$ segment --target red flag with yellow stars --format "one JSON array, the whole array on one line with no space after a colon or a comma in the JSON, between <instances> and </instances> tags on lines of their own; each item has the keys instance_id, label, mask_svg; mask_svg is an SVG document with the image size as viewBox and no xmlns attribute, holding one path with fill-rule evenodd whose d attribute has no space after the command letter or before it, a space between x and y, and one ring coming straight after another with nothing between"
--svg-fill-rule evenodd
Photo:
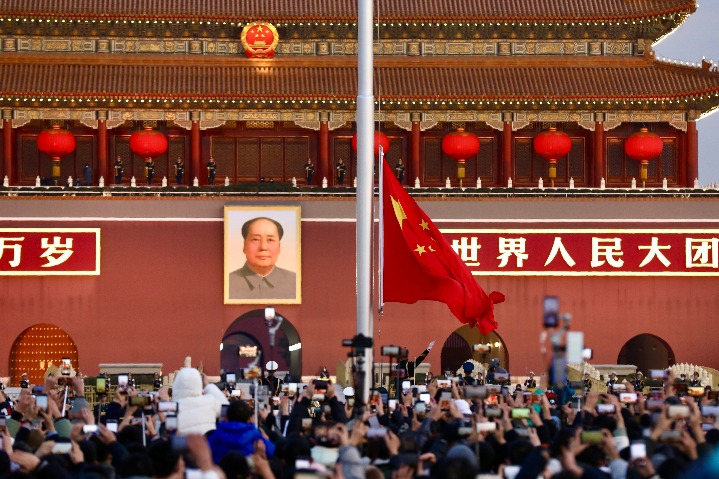
<instances>
[{"instance_id":1,"label":"red flag with yellow stars","mask_svg":"<svg viewBox=\"0 0 719 479\"><path fill-rule=\"evenodd\" d=\"M478 327L483 335L498 328L493 313L493 305L504 301L504 295L494 291L488 296L478 284L468 268L432 222L400 184L386 161L383 166L384 248L384 301L413 304L420 300L432 300L445 303L456 317L463 323Z\"/></svg>"}]
</instances>

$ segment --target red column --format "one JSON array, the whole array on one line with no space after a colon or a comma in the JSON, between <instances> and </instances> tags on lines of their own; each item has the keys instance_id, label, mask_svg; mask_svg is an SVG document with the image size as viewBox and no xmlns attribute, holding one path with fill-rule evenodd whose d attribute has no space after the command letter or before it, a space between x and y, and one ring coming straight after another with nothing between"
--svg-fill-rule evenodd
<instances>
[{"instance_id":1,"label":"red column","mask_svg":"<svg viewBox=\"0 0 719 479\"><path fill-rule=\"evenodd\" d=\"M694 120L687 121L687 152L686 156L687 160L686 167L686 186L691 188L694 184L694 180L698 177L698 133L695 119Z\"/></svg>"},{"instance_id":2,"label":"red column","mask_svg":"<svg viewBox=\"0 0 719 479\"><path fill-rule=\"evenodd\" d=\"M593 186L599 188L601 185L601 181L605 174L605 138L603 122L603 114L597 114L595 118L594 144L593 173Z\"/></svg>"},{"instance_id":3,"label":"red column","mask_svg":"<svg viewBox=\"0 0 719 479\"><path fill-rule=\"evenodd\" d=\"M321 185L323 178L327 177L331 183L330 162L330 149L329 128L328 124L329 116L328 112L320 112L320 119L319 141L318 162L318 172L315 184Z\"/></svg>"},{"instance_id":4,"label":"red column","mask_svg":"<svg viewBox=\"0 0 719 479\"><path fill-rule=\"evenodd\" d=\"M202 174L201 167L201 155L200 132L200 124L199 113L191 112L192 122L190 140L190 178L188 178L189 184L192 185L195 177L197 177L201 186L207 183L207 179L205 174Z\"/></svg>"},{"instance_id":5,"label":"red column","mask_svg":"<svg viewBox=\"0 0 719 479\"><path fill-rule=\"evenodd\" d=\"M414 112L411 115L412 126L411 135L411 154L407 177L408 184L413 187L416 178L421 178L420 162L421 144L421 130L420 126L421 114Z\"/></svg>"},{"instance_id":6,"label":"red column","mask_svg":"<svg viewBox=\"0 0 719 479\"><path fill-rule=\"evenodd\" d=\"M508 182L508 179L513 177L513 142L512 119L512 113L505 113L503 116L504 123L503 127L502 150L502 162L501 175L499 181L499 186L507 186Z\"/></svg>"},{"instance_id":7,"label":"red column","mask_svg":"<svg viewBox=\"0 0 719 479\"><path fill-rule=\"evenodd\" d=\"M106 118L102 118L98 120L98 134L97 155L98 161L97 172L99 173L95 176L104 178L108 185L112 182L108 175L108 152L107 129L107 122Z\"/></svg>"},{"instance_id":8,"label":"red column","mask_svg":"<svg viewBox=\"0 0 719 479\"><path fill-rule=\"evenodd\" d=\"M10 185L15 184L15 177L13 165L13 132L11 112L3 112L3 177L8 176Z\"/></svg>"}]
</instances>

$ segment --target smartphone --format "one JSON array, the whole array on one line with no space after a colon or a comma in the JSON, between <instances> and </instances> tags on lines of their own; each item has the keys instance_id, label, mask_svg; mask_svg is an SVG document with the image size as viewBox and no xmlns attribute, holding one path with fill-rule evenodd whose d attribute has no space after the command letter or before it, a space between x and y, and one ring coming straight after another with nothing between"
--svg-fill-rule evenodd
<instances>
[{"instance_id":1,"label":"smartphone","mask_svg":"<svg viewBox=\"0 0 719 479\"><path fill-rule=\"evenodd\" d=\"M97 391L97 394L105 394L107 391L107 381L103 378L97 378L95 381L95 391Z\"/></svg>"},{"instance_id":2,"label":"smartphone","mask_svg":"<svg viewBox=\"0 0 719 479\"><path fill-rule=\"evenodd\" d=\"M704 395L705 391L703 387L688 387L688 393L690 396L697 397L701 397Z\"/></svg>"},{"instance_id":3,"label":"smartphone","mask_svg":"<svg viewBox=\"0 0 719 479\"><path fill-rule=\"evenodd\" d=\"M652 379L657 379L664 380L668 379L669 374L668 370L660 369L650 369L649 372L649 377Z\"/></svg>"},{"instance_id":4,"label":"smartphone","mask_svg":"<svg viewBox=\"0 0 719 479\"><path fill-rule=\"evenodd\" d=\"M451 381L448 379L438 379L437 382L437 386L440 388L451 388Z\"/></svg>"},{"instance_id":5,"label":"smartphone","mask_svg":"<svg viewBox=\"0 0 719 479\"><path fill-rule=\"evenodd\" d=\"M402 390L403 394L407 395L411 387L411 382L407 380L403 380L402 383Z\"/></svg>"},{"instance_id":6,"label":"smartphone","mask_svg":"<svg viewBox=\"0 0 719 479\"><path fill-rule=\"evenodd\" d=\"M65 376L69 376L71 371L71 362L70 358L62 358L61 361L61 374Z\"/></svg>"},{"instance_id":7,"label":"smartphone","mask_svg":"<svg viewBox=\"0 0 719 479\"><path fill-rule=\"evenodd\" d=\"M677 442L681 440L681 431L679 430L669 430L664 432L660 435L659 441L663 442Z\"/></svg>"},{"instance_id":8,"label":"smartphone","mask_svg":"<svg viewBox=\"0 0 719 479\"><path fill-rule=\"evenodd\" d=\"M632 404L637 402L637 393L633 393L623 392L619 394L619 398L620 402L628 404Z\"/></svg>"},{"instance_id":9,"label":"smartphone","mask_svg":"<svg viewBox=\"0 0 719 479\"><path fill-rule=\"evenodd\" d=\"M685 418L689 416L690 411L689 406L685 405L669 405L667 413L669 418Z\"/></svg>"},{"instance_id":10,"label":"smartphone","mask_svg":"<svg viewBox=\"0 0 719 479\"><path fill-rule=\"evenodd\" d=\"M419 401L415 403L414 408L414 412L418 415L422 415L426 414L426 403L421 401Z\"/></svg>"},{"instance_id":11,"label":"smartphone","mask_svg":"<svg viewBox=\"0 0 719 479\"><path fill-rule=\"evenodd\" d=\"M597 413L602 414L611 414L615 413L616 409L614 405L615 404L597 404L596 409Z\"/></svg>"},{"instance_id":12,"label":"smartphone","mask_svg":"<svg viewBox=\"0 0 719 479\"><path fill-rule=\"evenodd\" d=\"M134 406L143 407L150 405L151 401L149 396L141 395L137 395L139 396L130 396L129 402L130 406Z\"/></svg>"},{"instance_id":13,"label":"smartphone","mask_svg":"<svg viewBox=\"0 0 719 479\"><path fill-rule=\"evenodd\" d=\"M581 431L581 442L584 444L598 444L604 441L604 434L600 431Z\"/></svg>"},{"instance_id":14,"label":"smartphone","mask_svg":"<svg viewBox=\"0 0 719 479\"><path fill-rule=\"evenodd\" d=\"M236 389L231 392L231 397L242 397L242 390L240 389Z\"/></svg>"},{"instance_id":15,"label":"smartphone","mask_svg":"<svg viewBox=\"0 0 719 479\"><path fill-rule=\"evenodd\" d=\"M613 392L626 391L626 384L616 382L612 387Z\"/></svg>"},{"instance_id":16,"label":"smartphone","mask_svg":"<svg viewBox=\"0 0 719 479\"><path fill-rule=\"evenodd\" d=\"M439 404L441 410L448 410L450 406L450 402L452 399L452 393L447 391L442 391L444 392L441 392Z\"/></svg>"},{"instance_id":17,"label":"smartphone","mask_svg":"<svg viewBox=\"0 0 719 479\"><path fill-rule=\"evenodd\" d=\"M178 404L177 402L169 401L160 401L158 404L158 412L168 412L177 413L178 411Z\"/></svg>"},{"instance_id":18,"label":"smartphone","mask_svg":"<svg viewBox=\"0 0 719 479\"><path fill-rule=\"evenodd\" d=\"M35 396L36 400L36 404L38 408L39 409L43 411L47 411L48 407L48 399L47 395L43 394L39 394Z\"/></svg>"},{"instance_id":19,"label":"smartphone","mask_svg":"<svg viewBox=\"0 0 719 479\"><path fill-rule=\"evenodd\" d=\"M505 372L496 372L494 375L495 380L500 382L504 382L509 380L509 374Z\"/></svg>"},{"instance_id":20,"label":"smartphone","mask_svg":"<svg viewBox=\"0 0 719 479\"><path fill-rule=\"evenodd\" d=\"M93 424L86 424L84 425L83 426L83 433L88 434L92 434L97 433L98 427L97 425Z\"/></svg>"},{"instance_id":21,"label":"smartphone","mask_svg":"<svg viewBox=\"0 0 719 479\"><path fill-rule=\"evenodd\" d=\"M118 376L118 387L127 387L128 381L128 375L126 374L121 374L119 375Z\"/></svg>"},{"instance_id":22,"label":"smartphone","mask_svg":"<svg viewBox=\"0 0 719 479\"><path fill-rule=\"evenodd\" d=\"M719 406L715 406L705 405L701 407L702 416L710 416L719 417Z\"/></svg>"},{"instance_id":23,"label":"smartphone","mask_svg":"<svg viewBox=\"0 0 719 479\"><path fill-rule=\"evenodd\" d=\"M559 298L556 296L545 296L543 303L543 324L545 328L557 328L559 321Z\"/></svg>"},{"instance_id":24,"label":"smartphone","mask_svg":"<svg viewBox=\"0 0 719 479\"><path fill-rule=\"evenodd\" d=\"M319 380L314 380L313 383L315 390L318 394L323 394L326 392L328 385L327 381Z\"/></svg>"},{"instance_id":25,"label":"smartphone","mask_svg":"<svg viewBox=\"0 0 719 479\"><path fill-rule=\"evenodd\" d=\"M479 432L485 432L496 431L497 426L495 422L480 422L476 423L476 430Z\"/></svg>"},{"instance_id":26,"label":"smartphone","mask_svg":"<svg viewBox=\"0 0 719 479\"><path fill-rule=\"evenodd\" d=\"M487 397L487 390L486 386L465 386L465 399L483 399Z\"/></svg>"},{"instance_id":27,"label":"smartphone","mask_svg":"<svg viewBox=\"0 0 719 479\"><path fill-rule=\"evenodd\" d=\"M664 399L651 398L646 400L646 405L647 409L652 410L661 410L664 404Z\"/></svg>"},{"instance_id":28,"label":"smartphone","mask_svg":"<svg viewBox=\"0 0 719 479\"><path fill-rule=\"evenodd\" d=\"M170 431L174 431L177 430L178 426L178 421L177 416L172 415L168 415L165 419L165 426L166 430Z\"/></svg>"},{"instance_id":29,"label":"smartphone","mask_svg":"<svg viewBox=\"0 0 719 479\"><path fill-rule=\"evenodd\" d=\"M6 417L4 416L0 416L0 427L6 427Z\"/></svg>"},{"instance_id":30,"label":"smartphone","mask_svg":"<svg viewBox=\"0 0 719 479\"><path fill-rule=\"evenodd\" d=\"M116 433L117 433L118 429L118 424L117 420L107 420L106 424L106 428L110 431Z\"/></svg>"},{"instance_id":31,"label":"smartphone","mask_svg":"<svg viewBox=\"0 0 719 479\"><path fill-rule=\"evenodd\" d=\"M524 419L529 417L530 412L529 408L513 408L511 411L511 418L514 419Z\"/></svg>"},{"instance_id":32,"label":"smartphone","mask_svg":"<svg viewBox=\"0 0 719 479\"><path fill-rule=\"evenodd\" d=\"M419 398L420 401L426 404L428 404L431 402L431 398L429 393L420 393Z\"/></svg>"},{"instance_id":33,"label":"smartphone","mask_svg":"<svg viewBox=\"0 0 719 479\"><path fill-rule=\"evenodd\" d=\"M234 373L227 373L226 376L226 383L234 385L236 382L236 374Z\"/></svg>"},{"instance_id":34,"label":"smartphone","mask_svg":"<svg viewBox=\"0 0 719 479\"><path fill-rule=\"evenodd\" d=\"M458 428L457 433L460 437L463 437L470 436L473 432L471 427L467 426L462 426Z\"/></svg>"},{"instance_id":35,"label":"smartphone","mask_svg":"<svg viewBox=\"0 0 719 479\"><path fill-rule=\"evenodd\" d=\"M582 363L584 359L583 357L584 345L584 333L579 331L568 331L566 334L566 344L565 348L566 352L565 354L567 362L578 363Z\"/></svg>"},{"instance_id":36,"label":"smartphone","mask_svg":"<svg viewBox=\"0 0 719 479\"><path fill-rule=\"evenodd\" d=\"M389 402L389 409L390 411L394 411L396 408L397 404L397 400L395 399L390 399Z\"/></svg>"},{"instance_id":37,"label":"smartphone","mask_svg":"<svg viewBox=\"0 0 719 479\"><path fill-rule=\"evenodd\" d=\"M646 443L639 441L635 441L630 444L630 457L632 462L639 459L643 459L647 457L646 450Z\"/></svg>"},{"instance_id":38,"label":"smartphone","mask_svg":"<svg viewBox=\"0 0 719 479\"><path fill-rule=\"evenodd\" d=\"M296 395L298 388L298 387L297 383L289 383L288 388L288 395L289 397L293 397Z\"/></svg>"},{"instance_id":39,"label":"smartphone","mask_svg":"<svg viewBox=\"0 0 719 479\"><path fill-rule=\"evenodd\" d=\"M297 458L295 461L295 468L296 470L309 469L311 468L311 462L309 458L305 457L303 458Z\"/></svg>"},{"instance_id":40,"label":"smartphone","mask_svg":"<svg viewBox=\"0 0 719 479\"><path fill-rule=\"evenodd\" d=\"M70 442L56 442L53 446L52 450L51 451L52 454L67 454L71 452L72 448L72 443Z\"/></svg>"},{"instance_id":41,"label":"smartphone","mask_svg":"<svg viewBox=\"0 0 719 479\"><path fill-rule=\"evenodd\" d=\"M498 407L486 407L484 411L484 416L488 418L498 418L502 417L502 411L503 410Z\"/></svg>"}]
</instances>

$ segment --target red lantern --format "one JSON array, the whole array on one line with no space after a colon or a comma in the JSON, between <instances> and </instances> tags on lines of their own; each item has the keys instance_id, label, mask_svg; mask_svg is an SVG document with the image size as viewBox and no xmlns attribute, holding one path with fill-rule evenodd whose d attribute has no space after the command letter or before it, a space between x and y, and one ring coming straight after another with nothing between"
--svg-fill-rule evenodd
<instances>
[{"instance_id":1,"label":"red lantern","mask_svg":"<svg viewBox=\"0 0 719 479\"><path fill-rule=\"evenodd\" d=\"M73 152L76 145L75 137L68 131L60 128L59 125L53 125L52 129L45 130L38 135L37 140L37 144L39 151L51 157L52 159L52 175L55 179L60 177L60 158Z\"/></svg>"},{"instance_id":2,"label":"red lantern","mask_svg":"<svg viewBox=\"0 0 719 479\"><path fill-rule=\"evenodd\" d=\"M558 160L568 154L572 146L571 138L565 132L559 131L553 127L540 133L534 140L534 151L538 154L549 161L549 176L553 187L556 176L556 164Z\"/></svg>"},{"instance_id":3,"label":"red lantern","mask_svg":"<svg viewBox=\"0 0 719 479\"><path fill-rule=\"evenodd\" d=\"M137 155L147 160L162 155L168 149L168 139L161 133L151 129L150 127L145 127L145 129L132 134L130 138L130 149Z\"/></svg>"},{"instance_id":4,"label":"red lantern","mask_svg":"<svg viewBox=\"0 0 719 479\"><path fill-rule=\"evenodd\" d=\"M383 151L385 154L389 151L390 142L389 138L383 132L375 131L374 134L374 153L375 157L379 156L379 147L382 146ZM357 134L355 133L352 138L352 145L353 151L357 152Z\"/></svg>"},{"instance_id":5,"label":"red lantern","mask_svg":"<svg viewBox=\"0 0 719 479\"><path fill-rule=\"evenodd\" d=\"M460 180L460 188L462 185L462 180L465 176L465 164L467 159L477 155L480 149L480 141L474 134L467 132L462 128L458 128L457 130L445 136L442 141L442 149L445 154L457 162L458 170L458 177Z\"/></svg>"},{"instance_id":6,"label":"red lantern","mask_svg":"<svg viewBox=\"0 0 719 479\"><path fill-rule=\"evenodd\" d=\"M649 132L647 128L641 128L640 131L630 136L625 142L625 153L631 158L640 162L640 177L645 187L647 177L647 169L649 161L659 156L663 149L663 142L661 138L653 132Z\"/></svg>"}]
</instances>

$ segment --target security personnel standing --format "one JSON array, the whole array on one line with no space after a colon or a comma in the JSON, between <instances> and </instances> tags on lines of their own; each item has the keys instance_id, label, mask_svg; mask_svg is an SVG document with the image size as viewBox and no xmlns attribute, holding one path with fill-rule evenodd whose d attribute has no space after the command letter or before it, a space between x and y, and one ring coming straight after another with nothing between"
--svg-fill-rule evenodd
<instances>
[{"instance_id":1,"label":"security personnel standing","mask_svg":"<svg viewBox=\"0 0 719 479\"><path fill-rule=\"evenodd\" d=\"M591 391L592 385L592 381L590 377L588 372L585 372L584 377L584 386L585 392L587 392Z\"/></svg>"},{"instance_id":2,"label":"security personnel standing","mask_svg":"<svg viewBox=\"0 0 719 479\"><path fill-rule=\"evenodd\" d=\"M434 345L436 341L431 341L428 346L414 361L410 361L406 358L398 361L396 369L398 370L404 370L404 374L399 376L406 380L410 380L413 385L416 367L418 367L430 352Z\"/></svg>"},{"instance_id":3,"label":"security personnel standing","mask_svg":"<svg viewBox=\"0 0 719 479\"><path fill-rule=\"evenodd\" d=\"M339 186L343 186L346 169L346 166L343 159L339 159L338 163L336 166L336 175L337 181Z\"/></svg>"},{"instance_id":4,"label":"security personnel standing","mask_svg":"<svg viewBox=\"0 0 719 479\"><path fill-rule=\"evenodd\" d=\"M615 372L610 372L610 377L606 384L610 393L613 393L613 390L614 386L617 382L617 373Z\"/></svg>"},{"instance_id":5,"label":"security personnel standing","mask_svg":"<svg viewBox=\"0 0 719 479\"><path fill-rule=\"evenodd\" d=\"M536 389L537 385L536 381L534 378L535 372L531 371L530 370L528 379L525 380L524 385L525 389Z\"/></svg>"},{"instance_id":6,"label":"security personnel standing","mask_svg":"<svg viewBox=\"0 0 719 479\"><path fill-rule=\"evenodd\" d=\"M306 164L304 168L305 169L306 183L308 185L312 185L313 179L314 169L314 165L309 157Z\"/></svg>"},{"instance_id":7,"label":"security personnel standing","mask_svg":"<svg viewBox=\"0 0 719 479\"><path fill-rule=\"evenodd\" d=\"M214 185L215 178L216 172L216 165L215 161L213 157L210 157L209 161L207 164L207 174L208 184L210 185Z\"/></svg>"},{"instance_id":8,"label":"security personnel standing","mask_svg":"<svg viewBox=\"0 0 719 479\"><path fill-rule=\"evenodd\" d=\"M265 369L267 370L267 375L261 381L261 385L265 385L269 387L270 394L273 398L279 396L282 389L283 381L275 376L275 374L278 368L278 364L274 361L270 361L266 363Z\"/></svg>"},{"instance_id":9,"label":"security personnel standing","mask_svg":"<svg viewBox=\"0 0 719 479\"><path fill-rule=\"evenodd\" d=\"M691 387L700 387L702 386L698 371L693 372L693 378L690 380L689 385Z\"/></svg>"},{"instance_id":10,"label":"security personnel standing","mask_svg":"<svg viewBox=\"0 0 719 479\"><path fill-rule=\"evenodd\" d=\"M632 385L633 385L636 392L640 393L643 391L645 383L644 377L642 372L638 371L635 376L635 377L632 381Z\"/></svg>"},{"instance_id":11,"label":"security personnel standing","mask_svg":"<svg viewBox=\"0 0 719 479\"><path fill-rule=\"evenodd\" d=\"M115 180L115 184L119 185L122 184L122 180L124 171L124 165L123 163L120 155L117 155L114 165Z\"/></svg>"},{"instance_id":12,"label":"security personnel standing","mask_svg":"<svg viewBox=\"0 0 719 479\"><path fill-rule=\"evenodd\" d=\"M398 181L401 183L403 182L405 167L401 158L398 161L397 165L395 167L395 173Z\"/></svg>"},{"instance_id":13,"label":"security personnel standing","mask_svg":"<svg viewBox=\"0 0 719 479\"><path fill-rule=\"evenodd\" d=\"M460 378L459 384L466 386L473 386L478 385L477 379L471 376L474 369L474 365L471 361L467 361L463 363L462 367L464 374L464 376Z\"/></svg>"},{"instance_id":14,"label":"security personnel standing","mask_svg":"<svg viewBox=\"0 0 719 479\"><path fill-rule=\"evenodd\" d=\"M27 373L22 373L21 378L20 384L20 388L24 389L28 389L30 384L29 382Z\"/></svg>"},{"instance_id":15,"label":"security personnel standing","mask_svg":"<svg viewBox=\"0 0 719 479\"><path fill-rule=\"evenodd\" d=\"M145 171L147 182L148 185L151 186L153 181L154 171L155 166L153 161L152 158L148 158L145 164Z\"/></svg>"},{"instance_id":16,"label":"security personnel standing","mask_svg":"<svg viewBox=\"0 0 719 479\"><path fill-rule=\"evenodd\" d=\"M183 183L184 167L184 162L183 162L181 157L178 157L174 166L176 178L176 183L179 185Z\"/></svg>"},{"instance_id":17,"label":"security personnel standing","mask_svg":"<svg viewBox=\"0 0 719 479\"><path fill-rule=\"evenodd\" d=\"M155 372L157 373L154 373L153 384L153 391L157 391L162 387L163 383L161 375L159 372Z\"/></svg>"}]
</instances>

